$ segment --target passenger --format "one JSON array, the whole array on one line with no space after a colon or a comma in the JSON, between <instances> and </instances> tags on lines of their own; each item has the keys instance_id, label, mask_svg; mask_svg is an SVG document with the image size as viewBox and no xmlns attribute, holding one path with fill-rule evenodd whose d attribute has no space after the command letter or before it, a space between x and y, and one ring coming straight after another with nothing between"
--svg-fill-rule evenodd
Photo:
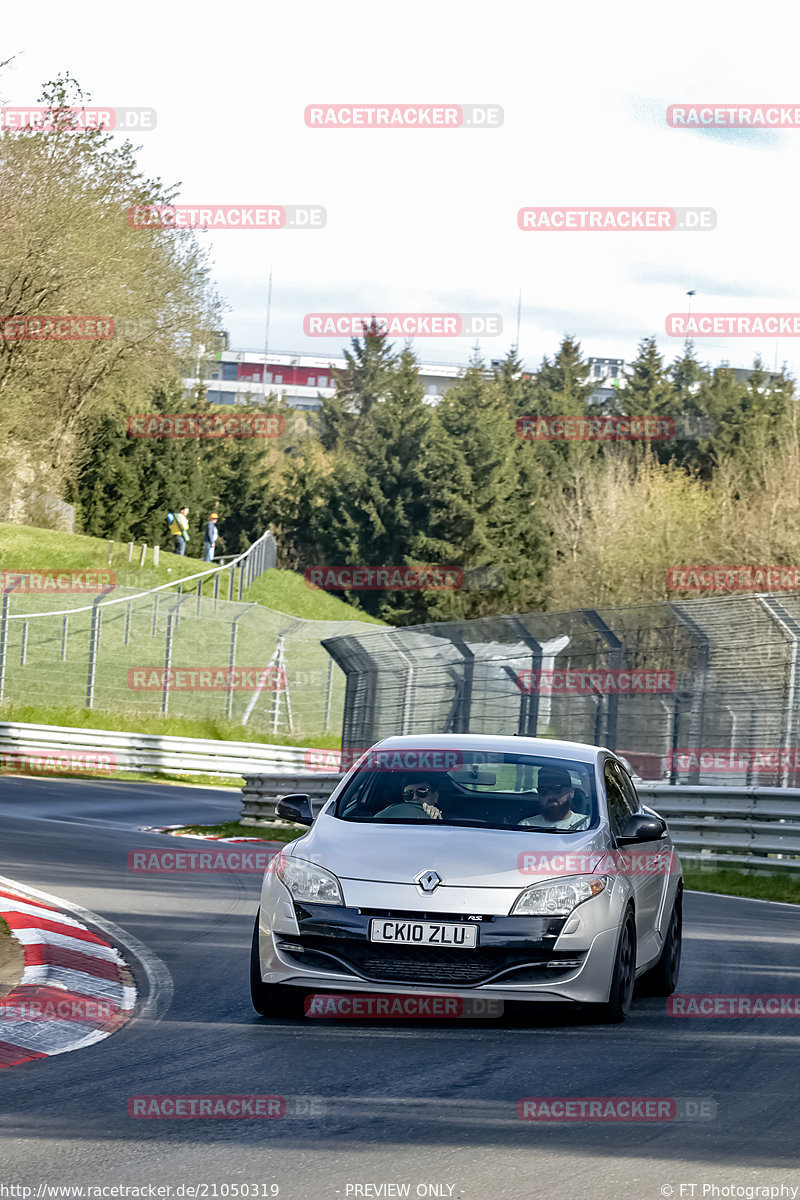
<instances>
[{"instance_id":1,"label":"passenger","mask_svg":"<svg viewBox=\"0 0 800 1200\"><path fill-rule=\"evenodd\" d=\"M572 810L574 790L569 771L562 767L546 766L539 769L537 787L541 811L519 821L520 825L559 830L578 830L588 825L589 815L577 813Z\"/></svg>"}]
</instances>

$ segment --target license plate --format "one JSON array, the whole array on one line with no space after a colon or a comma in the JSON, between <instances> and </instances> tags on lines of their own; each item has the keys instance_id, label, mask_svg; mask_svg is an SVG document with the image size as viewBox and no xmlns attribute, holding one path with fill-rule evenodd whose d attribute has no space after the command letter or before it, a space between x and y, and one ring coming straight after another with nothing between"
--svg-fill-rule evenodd
<instances>
[{"instance_id":1,"label":"license plate","mask_svg":"<svg viewBox=\"0 0 800 1200\"><path fill-rule=\"evenodd\" d=\"M372 919L370 925L370 941L375 942L390 942L400 944L429 945L452 948L474 948L477 944L477 927L472 925L424 922L401 921L385 919Z\"/></svg>"}]
</instances>

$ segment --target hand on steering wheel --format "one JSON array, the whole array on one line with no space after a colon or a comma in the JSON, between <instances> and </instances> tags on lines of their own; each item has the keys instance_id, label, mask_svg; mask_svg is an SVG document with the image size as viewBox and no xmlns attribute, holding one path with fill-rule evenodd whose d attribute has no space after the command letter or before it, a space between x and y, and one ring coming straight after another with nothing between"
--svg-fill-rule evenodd
<instances>
[{"instance_id":1,"label":"hand on steering wheel","mask_svg":"<svg viewBox=\"0 0 800 1200\"><path fill-rule=\"evenodd\" d=\"M422 803L421 806L427 815L432 819L437 819L441 820L443 815L441 810L433 805L428 803Z\"/></svg>"}]
</instances>

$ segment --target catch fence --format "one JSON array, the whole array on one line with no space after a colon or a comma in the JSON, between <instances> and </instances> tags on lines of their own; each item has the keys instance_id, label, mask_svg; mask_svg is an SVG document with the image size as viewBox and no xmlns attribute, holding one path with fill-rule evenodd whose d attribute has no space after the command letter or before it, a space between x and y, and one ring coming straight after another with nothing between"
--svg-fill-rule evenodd
<instances>
[{"instance_id":1,"label":"catch fence","mask_svg":"<svg viewBox=\"0 0 800 1200\"><path fill-rule=\"evenodd\" d=\"M363 749L389 735L433 733L530 734L604 745L625 756L641 777L672 782L795 787L800 784L800 662L800 592L775 594L732 596L638 606L513 615L355 634L326 641L324 646L347 675L342 747Z\"/></svg>"},{"instance_id":2,"label":"catch fence","mask_svg":"<svg viewBox=\"0 0 800 1200\"><path fill-rule=\"evenodd\" d=\"M0 702L57 707L84 707L105 712L205 719L224 718L243 725L243 735L324 733L341 729L344 689L344 676L321 646L321 639L360 631L371 627L358 621L313 621L291 616L241 599L247 586L274 564L274 539L268 533L228 566L211 568L193 577L145 591L119 585L87 602L74 595L67 604L63 595L27 591L13 584L0 596Z\"/></svg>"}]
</instances>

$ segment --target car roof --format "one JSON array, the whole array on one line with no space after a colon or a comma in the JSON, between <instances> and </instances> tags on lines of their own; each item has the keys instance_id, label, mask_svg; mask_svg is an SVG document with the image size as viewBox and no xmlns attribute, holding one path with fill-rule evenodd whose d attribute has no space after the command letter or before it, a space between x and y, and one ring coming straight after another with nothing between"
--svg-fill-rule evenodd
<instances>
[{"instance_id":1,"label":"car roof","mask_svg":"<svg viewBox=\"0 0 800 1200\"><path fill-rule=\"evenodd\" d=\"M375 743L375 748L394 748L474 750L490 751L513 754L527 754L586 763L595 763L600 755L612 753L603 747L593 746L584 743L526 736L473 734L425 734L392 736Z\"/></svg>"}]
</instances>

